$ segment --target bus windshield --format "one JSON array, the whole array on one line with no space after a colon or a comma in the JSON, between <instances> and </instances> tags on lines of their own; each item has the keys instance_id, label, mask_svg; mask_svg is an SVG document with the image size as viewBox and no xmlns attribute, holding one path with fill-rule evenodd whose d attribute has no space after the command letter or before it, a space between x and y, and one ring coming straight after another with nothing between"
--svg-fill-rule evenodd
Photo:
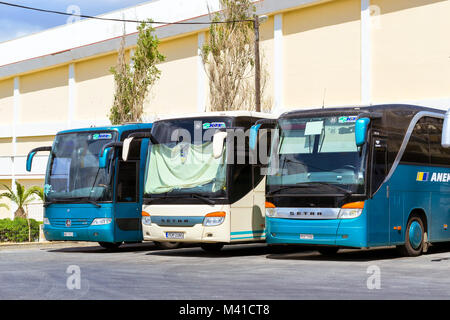
<instances>
[{"instance_id":1,"label":"bus windshield","mask_svg":"<svg viewBox=\"0 0 450 320\"><path fill-rule=\"evenodd\" d=\"M333 185L338 186L338 190L345 190L352 193L364 193L364 154L355 143L355 129L356 115L338 116L304 118L280 119L278 124L279 134L279 143L274 145L274 151L270 160L267 181L270 193L270 188L308 185ZM306 193L310 193L309 188L302 188Z\"/></svg>"},{"instance_id":2,"label":"bus windshield","mask_svg":"<svg viewBox=\"0 0 450 320\"><path fill-rule=\"evenodd\" d=\"M114 132L78 132L57 135L54 142L48 168L44 190L46 201L75 200L112 201L112 196L111 180L112 176L112 161L109 161L109 165L105 168L99 168L99 155L101 150L104 145L117 139L117 134Z\"/></svg>"},{"instance_id":3,"label":"bus windshield","mask_svg":"<svg viewBox=\"0 0 450 320\"><path fill-rule=\"evenodd\" d=\"M225 196L226 184L226 153L225 146L220 158L214 158L213 151L212 136L216 130L211 128L224 128L230 125L229 120L205 119L185 119L181 120L166 120L154 124L152 134L158 143L149 146L149 155L147 161L144 194L151 197L184 196L195 194L203 194L209 197Z\"/></svg>"}]
</instances>

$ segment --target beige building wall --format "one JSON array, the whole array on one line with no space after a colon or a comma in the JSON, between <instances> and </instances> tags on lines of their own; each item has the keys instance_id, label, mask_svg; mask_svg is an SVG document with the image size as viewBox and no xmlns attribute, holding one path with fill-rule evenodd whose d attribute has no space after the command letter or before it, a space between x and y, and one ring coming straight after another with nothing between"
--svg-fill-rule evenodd
<instances>
[{"instance_id":1,"label":"beige building wall","mask_svg":"<svg viewBox=\"0 0 450 320\"><path fill-rule=\"evenodd\" d=\"M53 142L54 136L39 136L37 137L18 137L17 140L17 156L27 156L30 151L34 148L45 146L52 146Z\"/></svg>"},{"instance_id":2,"label":"beige building wall","mask_svg":"<svg viewBox=\"0 0 450 320\"><path fill-rule=\"evenodd\" d=\"M20 77L20 112L19 123L46 123L67 121L68 113L68 67L65 66L34 73Z\"/></svg>"},{"instance_id":3,"label":"beige building wall","mask_svg":"<svg viewBox=\"0 0 450 320\"><path fill-rule=\"evenodd\" d=\"M326 105L347 105L360 103L360 81L361 76L360 63L361 39L360 28L361 2L357 0L340 0L289 12L283 14L284 55L283 60L284 105L286 109L295 109L309 107L321 107L324 99Z\"/></svg>"},{"instance_id":4,"label":"beige building wall","mask_svg":"<svg viewBox=\"0 0 450 320\"><path fill-rule=\"evenodd\" d=\"M11 156L13 152L13 149L12 138L0 138L0 157L4 157Z\"/></svg>"},{"instance_id":5,"label":"beige building wall","mask_svg":"<svg viewBox=\"0 0 450 320\"><path fill-rule=\"evenodd\" d=\"M373 103L391 101L436 99L450 97L450 43L447 39L447 34L450 29L450 1L444 0L372 0L372 4L378 7L380 13L372 27L373 47Z\"/></svg>"},{"instance_id":6,"label":"beige building wall","mask_svg":"<svg viewBox=\"0 0 450 320\"><path fill-rule=\"evenodd\" d=\"M9 125L13 122L14 108L14 101L13 97L14 93L14 79L8 79L6 80L0 81L0 125Z\"/></svg>"},{"instance_id":7,"label":"beige building wall","mask_svg":"<svg viewBox=\"0 0 450 320\"><path fill-rule=\"evenodd\" d=\"M166 57L165 61L159 64L158 67L161 71L161 77L152 88L144 105L144 111L148 117L153 117L157 115L195 112L197 104L198 69L197 64L197 59L198 39L196 34L171 40L160 42L159 51Z\"/></svg>"},{"instance_id":8,"label":"beige building wall","mask_svg":"<svg viewBox=\"0 0 450 320\"><path fill-rule=\"evenodd\" d=\"M117 64L117 53L104 56L94 58L79 62L75 64L75 80L76 84L75 93L75 109L74 114L75 120L100 120L107 119L114 100L114 78L109 69Z\"/></svg>"}]
</instances>

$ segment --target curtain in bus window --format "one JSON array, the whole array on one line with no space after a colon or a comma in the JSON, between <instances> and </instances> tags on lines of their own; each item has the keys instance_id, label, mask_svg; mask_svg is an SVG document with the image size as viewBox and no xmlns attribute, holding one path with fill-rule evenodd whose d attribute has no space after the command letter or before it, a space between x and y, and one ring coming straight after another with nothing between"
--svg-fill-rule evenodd
<instances>
[{"instance_id":1,"label":"curtain in bus window","mask_svg":"<svg viewBox=\"0 0 450 320\"><path fill-rule=\"evenodd\" d=\"M225 170L225 165L222 165L222 158L214 159L212 152L212 141L201 145L194 145L187 143L180 143L172 147L162 144L153 145L150 153L147 177L145 188L145 193L151 193L155 194L169 192L175 189L191 188L209 183L214 181L212 192L220 190L224 184L226 171Z\"/></svg>"}]
</instances>

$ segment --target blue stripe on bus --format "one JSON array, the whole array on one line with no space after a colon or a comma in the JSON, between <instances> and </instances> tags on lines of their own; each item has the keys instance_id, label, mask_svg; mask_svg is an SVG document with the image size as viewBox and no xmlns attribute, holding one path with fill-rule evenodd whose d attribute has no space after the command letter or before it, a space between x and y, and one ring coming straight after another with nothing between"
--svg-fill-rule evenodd
<instances>
[{"instance_id":1,"label":"blue stripe on bus","mask_svg":"<svg viewBox=\"0 0 450 320\"><path fill-rule=\"evenodd\" d=\"M248 234L263 233L265 232L264 228L263 230L247 231L231 232L230 235L235 235Z\"/></svg>"},{"instance_id":2,"label":"blue stripe on bus","mask_svg":"<svg viewBox=\"0 0 450 320\"><path fill-rule=\"evenodd\" d=\"M265 236L265 234L260 234L262 235L255 236L241 237L231 238L231 240L249 239L260 238L266 237Z\"/></svg>"}]
</instances>

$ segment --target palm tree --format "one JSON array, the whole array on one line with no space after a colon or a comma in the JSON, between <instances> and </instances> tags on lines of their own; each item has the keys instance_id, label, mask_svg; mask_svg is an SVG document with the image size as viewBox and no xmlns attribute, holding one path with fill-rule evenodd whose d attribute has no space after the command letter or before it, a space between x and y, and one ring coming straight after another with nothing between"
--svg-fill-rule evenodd
<instances>
[{"instance_id":1,"label":"palm tree","mask_svg":"<svg viewBox=\"0 0 450 320\"><path fill-rule=\"evenodd\" d=\"M3 184L7 191L0 194L0 198L7 198L11 200L11 202L15 203L18 207L14 214L14 218L18 217L23 218L27 218L27 213L23 207L27 205L34 200L34 195L38 195L40 197L41 192L43 196L42 188L37 186L33 186L27 189L22 185L16 181L16 193L8 186Z\"/></svg>"},{"instance_id":2,"label":"palm tree","mask_svg":"<svg viewBox=\"0 0 450 320\"><path fill-rule=\"evenodd\" d=\"M33 186L28 189L28 190L32 190L30 191L37 196L43 202L45 202L44 188L37 186Z\"/></svg>"},{"instance_id":3,"label":"palm tree","mask_svg":"<svg viewBox=\"0 0 450 320\"><path fill-rule=\"evenodd\" d=\"M14 214L14 218L23 218L27 219L28 227L28 239L31 243L31 226L27 211L24 207L28 208L28 204L34 200L35 200L34 195L36 195L44 201L44 195L43 188L37 186L33 186L27 189L22 185L19 182L15 181L16 185L16 193L8 186L3 184L7 191L0 194L0 198L4 197L9 199L17 205L17 209ZM0 207L9 207L5 204L0 204Z\"/></svg>"}]
</instances>

